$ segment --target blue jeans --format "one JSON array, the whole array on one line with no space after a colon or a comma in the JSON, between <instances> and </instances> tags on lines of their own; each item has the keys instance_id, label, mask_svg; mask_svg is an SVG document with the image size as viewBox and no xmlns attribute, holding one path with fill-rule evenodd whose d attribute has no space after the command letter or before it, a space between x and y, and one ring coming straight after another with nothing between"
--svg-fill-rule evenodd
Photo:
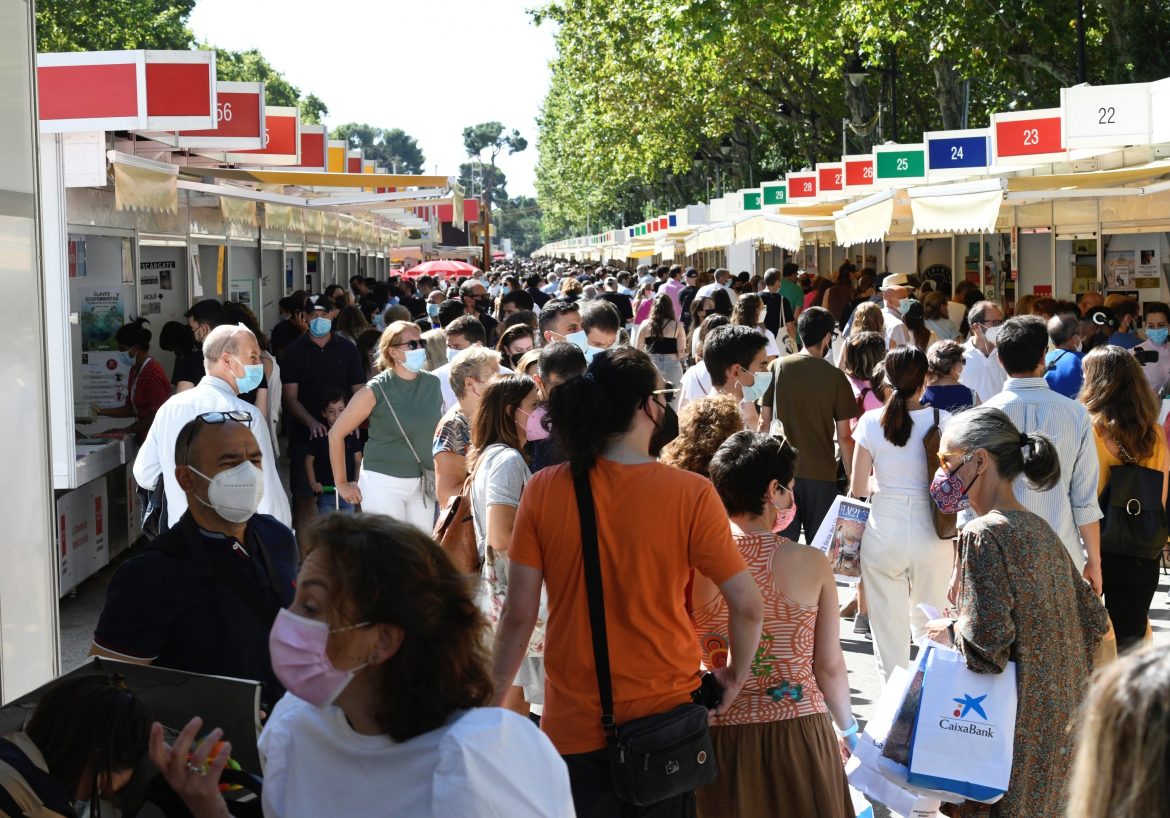
<instances>
[{"instance_id":1,"label":"blue jeans","mask_svg":"<svg viewBox=\"0 0 1170 818\"><path fill-rule=\"evenodd\" d=\"M344 513L354 513L354 506L332 492L327 492L317 496L316 501L318 513L322 515L338 511Z\"/></svg>"}]
</instances>

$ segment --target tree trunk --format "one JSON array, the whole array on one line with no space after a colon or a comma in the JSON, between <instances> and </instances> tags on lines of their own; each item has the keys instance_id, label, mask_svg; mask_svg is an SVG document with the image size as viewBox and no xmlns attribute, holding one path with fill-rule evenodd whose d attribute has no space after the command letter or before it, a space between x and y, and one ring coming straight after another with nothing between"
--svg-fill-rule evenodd
<instances>
[{"instance_id":1,"label":"tree trunk","mask_svg":"<svg viewBox=\"0 0 1170 818\"><path fill-rule=\"evenodd\" d=\"M935 78L935 96L941 116L943 130L961 129L963 109L963 86L962 79L946 57L938 57L930 63Z\"/></svg>"}]
</instances>

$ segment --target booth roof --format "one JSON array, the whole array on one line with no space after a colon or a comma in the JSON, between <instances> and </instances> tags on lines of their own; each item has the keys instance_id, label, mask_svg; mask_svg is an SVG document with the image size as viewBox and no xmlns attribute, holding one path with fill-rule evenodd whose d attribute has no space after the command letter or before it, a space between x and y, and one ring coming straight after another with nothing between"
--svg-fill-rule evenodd
<instances>
[{"instance_id":1,"label":"booth roof","mask_svg":"<svg viewBox=\"0 0 1170 818\"><path fill-rule=\"evenodd\" d=\"M380 174L364 173L360 174L316 172L307 171L209 168L187 169L183 173L203 177L212 177L225 180L271 185L288 185L302 187L403 188L413 187L446 187L450 181L450 177L434 175Z\"/></svg>"}]
</instances>

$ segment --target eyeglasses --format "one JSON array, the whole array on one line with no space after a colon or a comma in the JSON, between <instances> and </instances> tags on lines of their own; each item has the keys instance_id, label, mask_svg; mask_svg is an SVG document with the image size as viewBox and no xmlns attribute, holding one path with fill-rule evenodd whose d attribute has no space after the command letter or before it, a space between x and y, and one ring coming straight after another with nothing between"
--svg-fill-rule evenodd
<instances>
[{"instance_id":1,"label":"eyeglasses","mask_svg":"<svg viewBox=\"0 0 1170 818\"><path fill-rule=\"evenodd\" d=\"M395 347L407 347L411 350L416 350L421 348L425 348L425 342L418 340L411 340L392 344Z\"/></svg>"},{"instance_id":2,"label":"eyeglasses","mask_svg":"<svg viewBox=\"0 0 1170 818\"><path fill-rule=\"evenodd\" d=\"M218 425L230 420L242 424L250 424L252 420L252 416L249 412L237 411L220 412L208 412L197 416L196 419L208 425Z\"/></svg>"}]
</instances>

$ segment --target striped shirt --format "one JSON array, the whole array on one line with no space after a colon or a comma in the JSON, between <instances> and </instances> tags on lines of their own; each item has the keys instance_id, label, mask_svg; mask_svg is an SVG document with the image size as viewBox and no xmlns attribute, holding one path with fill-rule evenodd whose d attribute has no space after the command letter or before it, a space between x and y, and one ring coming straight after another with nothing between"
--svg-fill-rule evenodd
<instances>
[{"instance_id":1,"label":"striped shirt","mask_svg":"<svg viewBox=\"0 0 1170 818\"><path fill-rule=\"evenodd\" d=\"M1049 491L1036 491L1029 487L1023 475L1017 478L1015 492L1023 506L1048 522L1063 542L1079 571L1086 563L1077 527L1097 522L1102 517L1097 496L1099 464L1090 417L1084 406L1052 390L1043 377L1007 378L1003 391L987 400L984 404L1003 410L1023 434L1042 433L1056 446L1060 463L1060 479Z\"/></svg>"}]
</instances>

